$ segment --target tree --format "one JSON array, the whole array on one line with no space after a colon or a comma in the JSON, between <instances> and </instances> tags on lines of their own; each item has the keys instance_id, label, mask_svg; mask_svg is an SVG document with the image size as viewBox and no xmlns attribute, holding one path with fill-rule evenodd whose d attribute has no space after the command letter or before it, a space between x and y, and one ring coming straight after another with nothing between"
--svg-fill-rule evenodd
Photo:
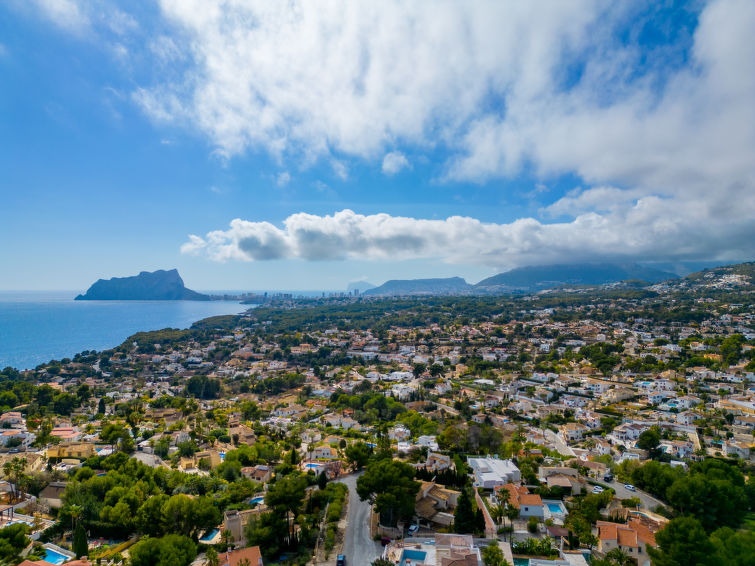
<instances>
[{"instance_id":1,"label":"tree","mask_svg":"<svg viewBox=\"0 0 755 566\"><path fill-rule=\"evenodd\" d=\"M87 534L83 525L80 521L76 527L74 532L72 549L78 559L89 554Z\"/></svg>"},{"instance_id":2,"label":"tree","mask_svg":"<svg viewBox=\"0 0 755 566\"><path fill-rule=\"evenodd\" d=\"M653 561L654 566L694 566L710 564L710 558L713 553L713 546L699 521L692 517L681 517L672 520L660 531L656 533L657 550L648 546L648 551Z\"/></svg>"},{"instance_id":3,"label":"tree","mask_svg":"<svg viewBox=\"0 0 755 566\"><path fill-rule=\"evenodd\" d=\"M143 534L151 536L159 536L165 533L165 523L163 509L170 497L164 494L157 494L147 499L139 508L136 515L136 528Z\"/></svg>"},{"instance_id":4,"label":"tree","mask_svg":"<svg viewBox=\"0 0 755 566\"><path fill-rule=\"evenodd\" d=\"M457 506L454 512L454 532L463 534L474 533L476 529L476 520L475 515L476 507L470 486L465 486L462 490L457 502Z\"/></svg>"},{"instance_id":5,"label":"tree","mask_svg":"<svg viewBox=\"0 0 755 566\"><path fill-rule=\"evenodd\" d=\"M200 530L214 527L222 521L222 515L209 497L204 496L195 498L191 498L183 494L177 494L170 497L163 506L162 511L166 532L189 536L193 536Z\"/></svg>"},{"instance_id":6,"label":"tree","mask_svg":"<svg viewBox=\"0 0 755 566\"><path fill-rule=\"evenodd\" d=\"M29 538L26 535L28 531L28 526L22 523L18 523L6 527L0 530L0 562L13 564L17 562L16 558L19 554L30 542Z\"/></svg>"},{"instance_id":7,"label":"tree","mask_svg":"<svg viewBox=\"0 0 755 566\"><path fill-rule=\"evenodd\" d=\"M265 503L282 516L285 514L288 525L288 530L289 544L293 534L293 524L290 517L296 517L301 507L306 492L307 482L306 478L299 476L291 476L280 479L270 486L265 497Z\"/></svg>"},{"instance_id":8,"label":"tree","mask_svg":"<svg viewBox=\"0 0 755 566\"><path fill-rule=\"evenodd\" d=\"M345 455L348 462L352 469L356 471L364 467L370 459L370 448L365 442L355 442L348 446L345 451Z\"/></svg>"},{"instance_id":9,"label":"tree","mask_svg":"<svg viewBox=\"0 0 755 566\"><path fill-rule=\"evenodd\" d=\"M378 558L372 562L370 566L394 566L394 563L389 560L382 558Z\"/></svg>"},{"instance_id":10,"label":"tree","mask_svg":"<svg viewBox=\"0 0 755 566\"><path fill-rule=\"evenodd\" d=\"M219 566L219 559L217 551L213 547L209 547L206 552L206 566Z\"/></svg>"},{"instance_id":11,"label":"tree","mask_svg":"<svg viewBox=\"0 0 755 566\"><path fill-rule=\"evenodd\" d=\"M109 423L104 425L100 434L100 439L113 447L118 446L119 450L126 452L133 452L134 448L134 443L129 433L122 425L118 424Z\"/></svg>"},{"instance_id":12,"label":"tree","mask_svg":"<svg viewBox=\"0 0 755 566\"><path fill-rule=\"evenodd\" d=\"M420 484L414 480L414 469L411 465L401 462L381 458L368 464L364 474L357 479L357 492L361 500L371 502L381 517L381 523L390 526L395 526L398 520L411 518L414 513L415 496L419 489Z\"/></svg>"},{"instance_id":13,"label":"tree","mask_svg":"<svg viewBox=\"0 0 755 566\"><path fill-rule=\"evenodd\" d=\"M185 536L171 534L161 538L144 538L129 549L130 566L188 566L196 556L196 545L191 539Z\"/></svg>"},{"instance_id":14,"label":"tree","mask_svg":"<svg viewBox=\"0 0 755 566\"><path fill-rule=\"evenodd\" d=\"M5 476L11 484L11 497L13 502L19 502L23 496L20 486L27 463L26 458L14 457L9 461L5 462L3 465L3 471Z\"/></svg>"},{"instance_id":15,"label":"tree","mask_svg":"<svg viewBox=\"0 0 755 566\"><path fill-rule=\"evenodd\" d=\"M736 532L730 528L723 527L713 532L710 538L711 542L716 549L714 564L732 566L747 566L751 565L755 554L755 531L751 530L744 530Z\"/></svg>"},{"instance_id":16,"label":"tree","mask_svg":"<svg viewBox=\"0 0 755 566\"><path fill-rule=\"evenodd\" d=\"M510 566L510 563L504 558L503 553L498 544L498 540L493 540L488 546L482 549L482 556L485 566Z\"/></svg>"},{"instance_id":17,"label":"tree","mask_svg":"<svg viewBox=\"0 0 755 566\"><path fill-rule=\"evenodd\" d=\"M659 428L654 426L642 432L639 437L637 443L638 448L648 451L651 458L654 458L657 454L658 447L660 444L661 436Z\"/></svg>"},{"instance_id":18,"label":"tree","mask_svg":"<svg viewBox=\"0 0 755 566\"><path fill-rule=\"evenodd\" d=\"M319 489L322 490L326 489L328 481L328 479L326 474L323 470L317 477L317 484Z\"/></svg>"}]
</instances>

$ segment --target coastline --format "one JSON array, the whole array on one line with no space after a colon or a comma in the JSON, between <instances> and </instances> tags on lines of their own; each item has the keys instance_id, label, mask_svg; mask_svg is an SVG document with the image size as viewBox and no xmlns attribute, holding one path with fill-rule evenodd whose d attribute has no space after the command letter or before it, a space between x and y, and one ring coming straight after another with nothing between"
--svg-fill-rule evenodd
<instances>
[{"instance_id":1,"label":"coastline","mask_svg":"<svg viewBox=\"0 0 755 566\"><path fill-rule=\"evenodd\" d=\"M213 316L241 314L254 306L231 301L73 301L69 292L11 293L0 293L0 368L11 367L21 372L55 360L70 358L81 352L93 350L100 351L116 347L134 333L169 328L187 329L196 323Z\"/></svg>"}]
</instances>

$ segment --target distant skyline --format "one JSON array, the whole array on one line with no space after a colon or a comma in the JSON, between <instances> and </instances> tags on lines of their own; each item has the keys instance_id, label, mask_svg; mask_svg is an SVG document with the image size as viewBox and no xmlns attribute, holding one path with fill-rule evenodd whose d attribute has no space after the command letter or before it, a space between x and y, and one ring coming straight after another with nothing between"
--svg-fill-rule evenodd
<instances>
[{"instance_id":1,"label":"distant skyline","mask_svg":"<svg viewBox=\"0 0 755 566\"><path fill-rule=\"evenodd\" d=\"M135 2L95 0L13 0L0 4L0 290L85 289L97 279L177 267L188 287L199 290L237 289L344 290L349 281L461 276L471 283L517 266L606 260L620 262L746 261L755 258L755 6L751 0L677 2L572 0L544 2L261 2L182 0Z\"/></svg>"}]
</instances>

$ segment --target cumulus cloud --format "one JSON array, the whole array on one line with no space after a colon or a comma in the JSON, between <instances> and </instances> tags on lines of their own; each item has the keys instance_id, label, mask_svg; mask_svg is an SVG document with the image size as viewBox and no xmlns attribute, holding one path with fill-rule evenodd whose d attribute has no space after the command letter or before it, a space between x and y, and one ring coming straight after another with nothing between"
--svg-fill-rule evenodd
<instances>
[{"instance_id":1,"label":"cumulus cloud","mask_svg":"<svg viewBox=\"0 0 755 566\"><path fill-rule=\"evenodd\" d=\"M717 211L689 204L679 215L679 202L658 197L644 197L618 210L603 215L592 212L581 213L571 222L545 224L529 217L505 224L485 223L473 218L456 216L441 220L429 220L383 214L363 215L347 210L324 216L299 213L288 216L280 228L268 222L252 222L235 218L228 229L210 232L204 237L191 235L181 249L185 253L206 256L217 261L257 261L278 259L325 260L401 260L431 258L458 264L475 264L503 268L521 265L561 262L567 257L573 261L603 259L610 260L677 260L703 257L733 259L752 256L755 252L755 225L748 218L724 216L741 204L755 210L755 197L751 194L737 204L733 202Z\"/></svg>"},{"instance_id":2,"label":"cumulus cloud","mask_svg":"<svg viewBox=\"0 0 755 566\"><path fill-rule=\"evenodd\" d=\"M385 175L394 175L409 166L409 162L404 154L396 150L385 155L382 164L382 170Z\"/></svg>"},{"instance_id":3,"label":"cumulus cloud","mask_svg":"<svg viewBox=\"0 0 755 566\"><path fill-rule=\"evenodd\" d=\"M189 123L207 135L226 158L260 147L280 159L295 153L309 161L337 155L382 161L384 172L391 175L407 165L399 151L385 154L386 147L404 144L429 149L442 145L450 155L443 175L450 180L483 182L517 174L526 163L542 176L574 173L590 184L643 188L648 194L706 190L711 181L751 181L755 146L755 43L749 38L755 25L755 3L748 0L715 0L701 6L697 29L687 45L682 39L647 50L634 39L650 18L644 5L632 1L609 5L595 0L548 3L546 10L540 2L457 2L421 3L303 2L283 3L189 0L160 0L161 11L175 32L171 41L191 60L183 76L137 89L135 99L154 119ZM334 160L336 175L345 177L345 163Z\"/></svg>"}]
</instances>

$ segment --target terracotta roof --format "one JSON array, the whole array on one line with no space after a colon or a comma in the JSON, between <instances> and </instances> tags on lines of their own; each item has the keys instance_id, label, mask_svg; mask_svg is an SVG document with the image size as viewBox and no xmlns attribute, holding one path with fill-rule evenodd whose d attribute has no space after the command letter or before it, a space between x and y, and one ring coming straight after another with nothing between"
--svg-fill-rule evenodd
<instances>
[{"instance_id":1,"label":"terracotta roof","mask_svg":"<svg viewBox=\"0 0 755 566\"><path fill-rule=\"evenodd\" d=\"M536 506L540 506L543 504L540 495L534 494L523 494L519 496L519 505Z\"/></svg>"},{"instance_id":2,"label":"terracotta roof","mask_svg":"<svg viewBox=\"0 0 755 566\"><path fill-rule=\"evenodd\" d=\"M650 545L654 547L657 545L654 533L645 525L637 518L632 518L628 520L628 525L632 527L636 531L639 541L647 545Z\"/></svg>"},{"instance_id":3,"label":"terracotta roof","mask_svg":"<svg viewBox=\"0 0 755 566\"><path fill-rule=\"evenodd\" d=\"M251 566L262 566L263 562L262 561L260 547L258 546L254 546L232 551L229 553L223 553L218 556L220 566L237 566L243 560L248 560Z\"/></svg>"},{"instance_id":4,"label":"terracotta roof","mask_svg":"<svg viewBox=\"0 0 755 566\"><path fill-rule=\"evenodd\" d=\"M638 541L637 533L633 529L629 528L617 528L618 541L618 545L626 547L633 547L635 548L639 546Z\"/></svg>"}]
</instances>

